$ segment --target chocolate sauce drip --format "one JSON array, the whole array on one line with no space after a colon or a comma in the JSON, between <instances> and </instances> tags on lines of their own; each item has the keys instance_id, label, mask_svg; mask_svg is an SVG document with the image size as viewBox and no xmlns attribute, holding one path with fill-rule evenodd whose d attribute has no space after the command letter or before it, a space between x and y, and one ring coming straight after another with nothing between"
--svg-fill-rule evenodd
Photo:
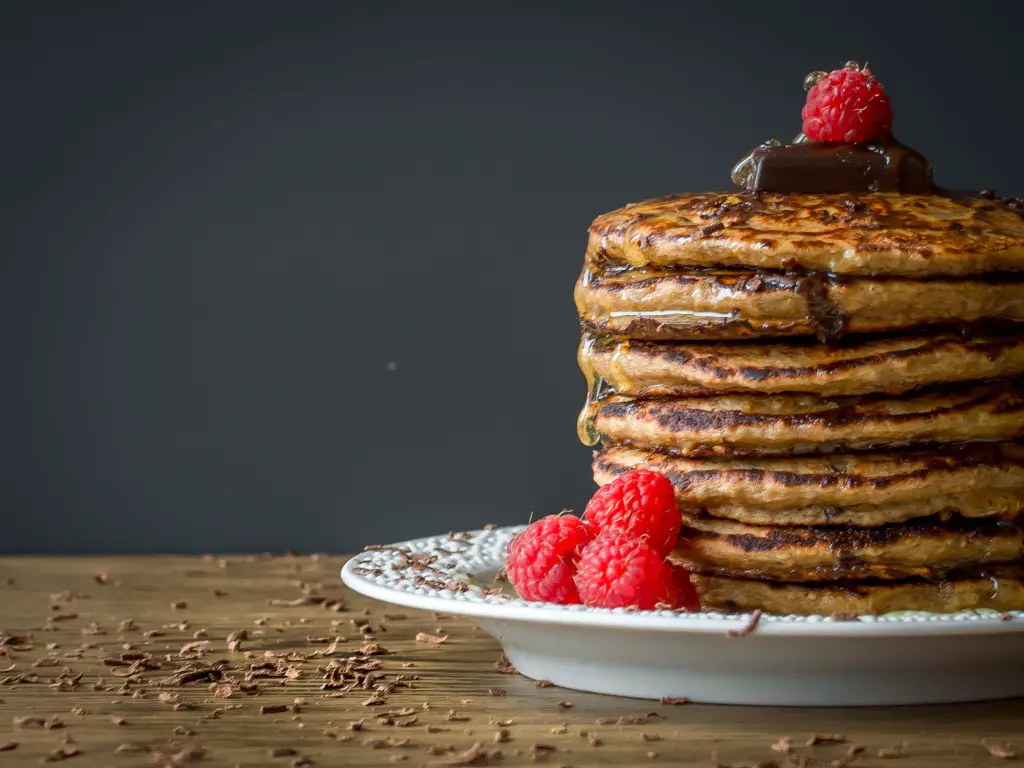
<instances>
[{"instance_id":1,"label":"chocolate sauce drip","mask_svg":"<svg viewBox=\"0 0 1024 768\"><path fill-rule=\"evenodd\" d=\"M850 317L830 299L827 280L824 276L814 273L807 273L797 278L797 291L805 300L810 315L814 322L817 338L824 343L834 343L844 336Z\"/></svg>"},{"instance_id":2,"label":"chocolate sauce drip","mask_svg":"<svg viewBox=\"0 0 1024 768\"><path fill-rule=\"evenodd\" d=\"M826 194L848 192L893 192L905 194L930 194L934 192L931 164L923 155L897 141L892 135L883 135L863 144L830 143L810 141L799 135L793 143L785 145L770 141L757 147L734 168L732 176L733 182L751 192Z\"/></svg>"}]
</instances>

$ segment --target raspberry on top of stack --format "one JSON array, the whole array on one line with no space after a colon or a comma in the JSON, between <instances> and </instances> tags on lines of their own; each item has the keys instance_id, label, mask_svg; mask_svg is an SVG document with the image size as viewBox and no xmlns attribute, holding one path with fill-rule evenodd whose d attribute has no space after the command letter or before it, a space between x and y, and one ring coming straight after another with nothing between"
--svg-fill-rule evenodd
<instances>
[{"instance_id":1,"label":"raspberry on top of stack","mask_svg":"<svg viewBox=\"0 0 1024 768\"><path fill-rule=\"evenodd\" d=\"M851 62L839 71L809 75L801 135L788 145L772 140L757 147L733 169L733 191L672 195L626 206L595 219L575 296L583 332L578 357L589 387L578 430L584 443L597 446L593 466L596 483L606 487L640 469L658 473L672 486L682 528L668 559L688 570L704 607L793 614L1024 609L1024 444L1019 442L1024 424L1024 201L937 187L929 160L894 138L892 104L872 72ZM581 562L589 543L573 554L574 599L601 605L579 582L595 568L613 582L609 563L631 555L607 542L595 567Z\"/></svg>"}]
</instances>

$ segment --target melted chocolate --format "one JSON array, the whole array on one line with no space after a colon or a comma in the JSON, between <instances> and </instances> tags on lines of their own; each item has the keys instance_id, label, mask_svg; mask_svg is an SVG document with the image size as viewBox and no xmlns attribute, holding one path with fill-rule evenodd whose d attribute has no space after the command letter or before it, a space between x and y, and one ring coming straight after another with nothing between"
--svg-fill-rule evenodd
<instances>
[{"instance_id":1,"label":"melted chocolate","mask_svg":"<svg viewBox=\"0 0 1024 768\"><path fill-rule=\"evenodd\" d=\"M735 167L732 177L735 183L752 192L827 194L847 192L893 192L905 194L930 194L934 192L931 164L923 155L903 145L890 135L884 135L863 144L829 143L797 139L795 143L784 145L769 141L757 147Z\"/></svg>"}]
</instances>

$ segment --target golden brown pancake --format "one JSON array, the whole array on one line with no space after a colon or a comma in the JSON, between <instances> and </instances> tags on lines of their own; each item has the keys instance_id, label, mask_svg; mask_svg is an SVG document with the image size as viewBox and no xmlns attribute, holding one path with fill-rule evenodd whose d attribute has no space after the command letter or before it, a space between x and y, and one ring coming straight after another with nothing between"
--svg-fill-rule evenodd
<instances>
[{"instance_id":1,"label":"golden brown pancake","mask_svg":"<svg viewBox=\"0 0 1024 768\"><path fill-rule=\"evenodd\" d=\"M633 268L614 262L593 263L589 258L574 288L578 313L584 323L599 333L648 340L695 340L806 336L834 338L847 334L875 333L977 323L994 320L1024 321L1024 275L1013 273L957 278L857 277L761 271L690 270L668 267Z\"/></svg>"},{"instance_id":2,"label":"golden brown pancake","mask_svg":"<svg viewBox=\"0 0 1024 768\"><path fill-rule=\"evenodd\" d=\"M953 450L885 452L792 458L784 457L748 459L686 458L614 444L595 453L593 464L594 480L603 486L623 473L641 467L664 473L674 486L679 507L685 512L743 520L746 513L756 515L752 522L771 519L772 524L854 521L861 526L930 515L962 505L977 511L987 498L1017 514L1024 491L1024 448L1016 443L966 446ZM900 507L923 513L899 518Z\"/></svg>"},{"instance_id":3,"label":"golden brown pancake","mask_svg":"<svg viewBox=\"0 0 1024 768\"><path fill-rule=\"evenodd\" d=\"M626 262L634 266L739 267L763 269L800 269L848 275L958 276L1003 270L1024 270L1024 217L1012 202L964 196L877 194L796 194L715 192L676 195L635 203L597 217L589 229L588 255L594 259Z\"/></svg>"},{"instance_id":4,"label":"golden brown pancake","mask_svg":"<svg viewBox=\"0 0 1024 768\"><path fill-rule=\"evenodd\" d=\"M899 611L952 612L975 609L989 609L1001 611L1024 610L1024 568L1011 566L992 568L978 575L964 574L948 579L933 581L921 579L885 582L853 582L793 584L693 574L692 578L704 608L731 611L750 611L756 609L775 614L824 615L846 614L875 615Z\"/></svg>"},{"instance_id":5,"label":"golden brown pancake","mask_svg":"<svg viewBox=\"0 0 1024 768\"><path fill-rule=\"evenodd\" d=\"M818 505L779 509L742 504L725 504L701 510L702 514L757 526L845 526L866 527L900 523L930 517L945 521L959 518L1013 521L1021 518L1024 511L1024 492L1011 493L983 490L937 496L924 496L910 501L837 507Z\"/></svg>"},{"instance_id":6,"label":"golden brown pancake","mask_svg":"<svg viewBox=\"0 0 1024 768\"><path fill-rule=\"evenodd\" d=\"M917 577L933 579L945 577L949 573L979 566L1014 562L1024 557L1024 531L1014 523L978 522L941 523L931 520L866 528L842 527L801 527L753 526L727 520L687 516L673 559L684 564L690 572L783 582L804 582L867 578L890 580Z\"/></svg>"},{"instance_id":7,"label":"golden brown pancake","mask_svg":"<svg viewBox=\"0 0 1024 768\"><path fill-rule=\"evenodd\" d=\"M660 396L682 397L744 391L766 393L795 392L814 393L825 397L874 393L898 394L938 384L1017 376L1024 373L1024 334L990 333L963 338L955 334L896 336L829 346L817 343L654 343L584 335L579 350L580 368L603 378L618 394L637 397Z\"/></svg>"},{"instance_id":8,"label":"golden brown pancake","mask_svg":"<svg viewBox=\"0 0 1024 768\"><path fill-rule=\"evenodd\" d=\"M1024 391L1007 382L992 382L943 391L938 389L901 396L877 396L829 398L798 394L726 394L700 398L644 398L609 397L597 407L594 422L597 431L609 441L630 443L689 456L803 454L888 447L1012 439L1024 432Z\"/></svg>"}]
</instances>

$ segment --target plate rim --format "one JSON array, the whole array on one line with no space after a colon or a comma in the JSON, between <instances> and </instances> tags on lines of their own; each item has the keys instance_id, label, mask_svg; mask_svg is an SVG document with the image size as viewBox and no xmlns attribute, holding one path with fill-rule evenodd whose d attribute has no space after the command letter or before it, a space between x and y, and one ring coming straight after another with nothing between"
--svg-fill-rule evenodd
<instances>
[{"instance_id":1,"label":"plate rim","mask_svg":"<svg viewBox=\"0 0 1024 768\"><path fill-rule=\"evenodd\" d=\"M452 568L452 574L475 576L499 569L504 564L500 559L479 557L479 549L489 543L492 548L509 539L526 526L519 525L477 529L416 538L366 550L350 558L341 569L340 576L345 585L364 596L412 609L442 612L472 618L630 631L722 634L748 627L753 620L753 612L731 613L709 611L696 614L667 610L633 611L533 602L514 598L481 595L479 586L468 586L469 597L450 589L437 589L422 586L414 590L396 588L406 567L380 569L390 552L393 559L402 555L393 551L402 548L430 550L442 542L460 541L476 548L474 565L459 553L447 558L460 565ZM1024 610L992 615L964 612L918 616L863 616L856 620L836 620L829 616L761 614L755 631L747 636L775 636L889 638L903 636L942 636L1019 633L1024 632ZM379 575L365 575L355 569L370 566L383 570ZM389 574L393 583L386 583Z\"/></svg>"}]
</instances>

